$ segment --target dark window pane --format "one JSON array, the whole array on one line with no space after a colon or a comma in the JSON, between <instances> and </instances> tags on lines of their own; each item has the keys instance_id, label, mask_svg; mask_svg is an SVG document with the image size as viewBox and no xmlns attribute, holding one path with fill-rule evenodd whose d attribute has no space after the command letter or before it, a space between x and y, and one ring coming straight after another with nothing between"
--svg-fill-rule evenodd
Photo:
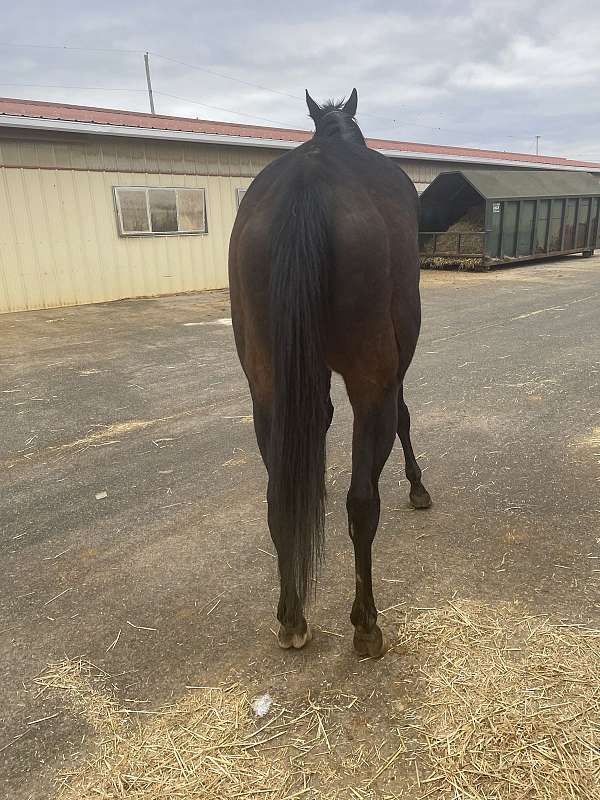
<instances>
[{"instance_id":1,"label":"dark window pane","mask_svg":"<svg viewBox=\"0 0 600 800\"><path fill-rule=\"evenodd\" d=\"M590 199L580 199L579 206L578 217L576 227L576 248L585 247L589 228Z\"/></svg>"},{"instance_id":2,"label":"dark window pane","mask_svg":"<svg viewBox=\"0 0 600 800\"><path fill-rule=\"evenodd\" d=\"M203 232L206 230L205 217L205 210L204 191L201 189L178 189L177 194L179 225L179 230L183 232Z\"/></svg>"},{"instance_id":3,"label":"dark window pane","mask_svg":"<svg viewBox=\"0 0 600 800\"><path fill-rule=\"evenodd\" d=\"M566 251L574 247L575 229L575 220L577 200L573 199L568 199L566 205L563 246Z\"/></svg>"},{"instance_id":4,"label":"dark window pane","mask_svg":"<svg viewBox=\"0 0 600 800\"><path fill-rule=\"evenodd\" d=\"M142 189L125 189L117 188L118 203L120 208L123 233L133 233L148 232L149 228L146 201L146 192Z\"/></svg>"},{"instance_id":5,"label":"dark window pane","mask_svg":"<svg viewBox=\"0 0 600 800\"><path fill-rule=\"evenodd\" d=\"M546 252L546 245L548 230L550 206L550 200L542 200L538 202L536 232L534 251L537 255Z\"/></svg>"},{"instance_id":6,"label":"dark window pane","mask_svg":"<svg viewBox=\"0 0 600 800\"><path fill-rule=\"evenodd\" d=\"M531 200L521 201L518 231L517 254L522 256L531 254L532 250L532 242L533 224L535 208L535 201Z\"/></svg>"},{"instance_id":7,"label":"dark window pane","mask_svg":"<svg viewBox=\"0 0 600 800\"><path fill-rule=\"evenodd\" d=\"M149 199L150 212L152 232L158 233L163 232L177 232L178 228L177 223L177 212L175 191L172 189L152 189L148 191Z\"/></svg>"},{"instance_id":8,"label":"dark window pane","mask_svg":"<svg viewBox=\"0 0 600 800\"><path fill-rule=\"evenodd\" d=\"M556 252L561 250L561 233L563 213L565 202L564 200L553 200L551 206L551 211L549 237L549 252Z\"/></svg>"}]
</instances>

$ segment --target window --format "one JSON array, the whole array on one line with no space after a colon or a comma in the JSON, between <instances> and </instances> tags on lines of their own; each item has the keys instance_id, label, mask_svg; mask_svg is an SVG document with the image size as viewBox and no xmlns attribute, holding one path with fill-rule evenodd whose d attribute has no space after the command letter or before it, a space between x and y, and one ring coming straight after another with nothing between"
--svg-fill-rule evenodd
<instances>
[{"instance_id":1,"label":"window","mask_svg":"<svg viewBox=\"0 0 600 800\"><path fill-rule=\"evenodd\" d=\"M145 235L207 233L205 193L204 189L182 188L114 187L117 215L120 234L124 236Z\"/></svg>"},{"instance_id":2,"label":"window","mask_svg":"<svg viewBox=\"0 0 600 800\"><path fill-rule=\"evenodd\" d=\"M236 190L236 197L237 207L238 209L244 196L247 190L243 188L239 188L237 189Z\"/></svg>"}]
</instances>

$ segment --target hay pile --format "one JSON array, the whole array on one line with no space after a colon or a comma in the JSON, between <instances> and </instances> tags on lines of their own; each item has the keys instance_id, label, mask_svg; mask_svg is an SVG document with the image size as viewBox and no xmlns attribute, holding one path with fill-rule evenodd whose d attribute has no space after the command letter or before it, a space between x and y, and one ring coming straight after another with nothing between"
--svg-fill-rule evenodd
<instances>
[{"instance_id":1,"label":"hay pile","mask_svg":"<svg viewBox=\"0 0 600 800\"><path fill-rule=\"evenodd\" d=\"M419 739L418 757L430 768L420 780L421 798L495 800L534 798L538 800L598 800L600 796L600 632L575 625L553 625L544 617L515 617L514 607L495 609L468 603L453 604L406 621L400 633L401 646L417 650L421 661L423 704L416 710L413 732Z\"/></svg>"},{"instance_id":2,"label":"hay pile","mask_svg":"<svg viewBox=\"0 0 600 800\"><path fill-rule=\"evenodd\" d=\"M56 800L243 800L317 800L600 800L600 632L576 625L553 624L547 617L520 615L512 604L494 608L466 602L451 602L441 609L411 612L402 619L397 641L383 666L397 665L399 680L413 676L412 701L399 706L396 680L381 684L381 668L372 665L372 691L366 686L363 700L335 690L281 705L276 700L266 718L257 718L252 711L251 698L240 686L192 690L175 703L154 711L142 704L119 708L108 676L87 662L76 660L54 665L35 680L41 693L53 693L83 715L98 733L94 750L80 766L61 777ZM357 716L369 722L357 735Z\"/></svg>"},{"instance_id":3,"label":"hay pile","mask_svg":"<svg viewBox=\"0 0 600 800\"><path fill-rule=\"evenodd\" d=\"M309 696L285 707L275 703L263 720L254 716L250 696L237 685L193 690L174 703L154 711L142 707L119 707L107 674L89 662L77 658L52 665L35 679L38 695L51 694L85 718L97 734L95 750L78 767L60 774L55 800L251 800L294 800L300 798L327 800L376 800L395 800L397 795L377 793L365 775L369 774L377 748L361 742L346 755L333 754L341 734L341 725L332 720L332 715L342 716L357 706L358 698L339 692L324 692L317 702Z\"/></svg>"},{"instance_id":4,"label":"hay pile","mask_svg":"<svg viewBox=\"0 0 600 800\"><path fill-rule=\"evenodd\" d=\"M442 268L448 266L458 267L460 269L473 269L481 265L481 259L479 255L483 256L484 237L478 235L458 237L458 234L467 234L485 231L484 208L480 205L476 205L469 208L463 216L448 228L445 233L436 237L436 255L433 257L433 238L424 241L421 257L422 266Z\"/></svg>"},{"instance_id":5,"label":"hay pile","mask_svg":"<svg viewBox=\"0 0 600 800\"><path fill-rule=\"evenodd\" d=\"M485 221L484 207L481 203L470 207L460 219L448 228L448 232L475 232L483 230Z\"/></svg>"},{"instance_id":6,"label":"hay pile","mask_svg":"<svg viewBox=\"0 0 600 800\"><path fill-rule=\"evenodd\" d=\"M35 681L45 690L60 690L65 698L91 723L101 738L98 751L78 769L64 775L58 789L57 800L83 800L117 798L136 800L184 800L200 798L279 800L289 795L288 789L294 775L277 760L260 755L256 747L271 737L264 730L251 724L251 709L247 696L236 687L203 690L186 695L182 700L157 712L119 708L106 681L107 676L87 661L73 660L52 666ZM140 724L140 716L146 716L147 724Z\"/></svg>"}]
</instances>

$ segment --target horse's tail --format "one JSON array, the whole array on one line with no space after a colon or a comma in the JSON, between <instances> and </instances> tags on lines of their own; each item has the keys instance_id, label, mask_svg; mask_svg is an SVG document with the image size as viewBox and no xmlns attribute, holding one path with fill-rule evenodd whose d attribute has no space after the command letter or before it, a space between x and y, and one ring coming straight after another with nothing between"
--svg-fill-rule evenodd
<instances>
[{"instance_id":1,"label":"horse's tail","mask_svg":"<svg viewBox=\"0 0 600 800\"><path fill-rule=\"evenodd\" d=\"M270 301L273 367L273 392L272 423L269 453L269 512L272 529L281 540L281 547L287 548L287 558L279 558L280 570L285 569L288 574L282 576L288 586L295 586L300 602L304 605L322 553L325 515L325 475L326 463L325 440L328 421L329 375L324 356L323 323L328 291L328 267L330 251L326 201L323 187L301 176L296 189L280 208L274 229L271 263Z\"/></svg>"}]
</instances>

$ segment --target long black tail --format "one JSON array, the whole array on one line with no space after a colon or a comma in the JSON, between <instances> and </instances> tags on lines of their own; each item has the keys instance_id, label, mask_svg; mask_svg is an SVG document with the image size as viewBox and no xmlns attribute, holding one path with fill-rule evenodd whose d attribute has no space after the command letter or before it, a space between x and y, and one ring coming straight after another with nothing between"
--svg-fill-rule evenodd
<instances>
[{"instance_id":1,"label":"long black tail","mask_svg":"<svg viewBox=\"0 0 600 800\"><path fill-rule=\"evenodd\" d=\"M325 441L328 418L329 374L324 357L323 328L328 290L328 269L330 250L324 189L301 177L291 200L283 203L273 231L270 297L274 383L273 413L269 457L269 514L277 528L288 557L280 560L280 568L290 572L284 577L295 585L300 602L304 605L322 552L325 514L325 474L326 464Z\"/></svg>"}]
</instances>

